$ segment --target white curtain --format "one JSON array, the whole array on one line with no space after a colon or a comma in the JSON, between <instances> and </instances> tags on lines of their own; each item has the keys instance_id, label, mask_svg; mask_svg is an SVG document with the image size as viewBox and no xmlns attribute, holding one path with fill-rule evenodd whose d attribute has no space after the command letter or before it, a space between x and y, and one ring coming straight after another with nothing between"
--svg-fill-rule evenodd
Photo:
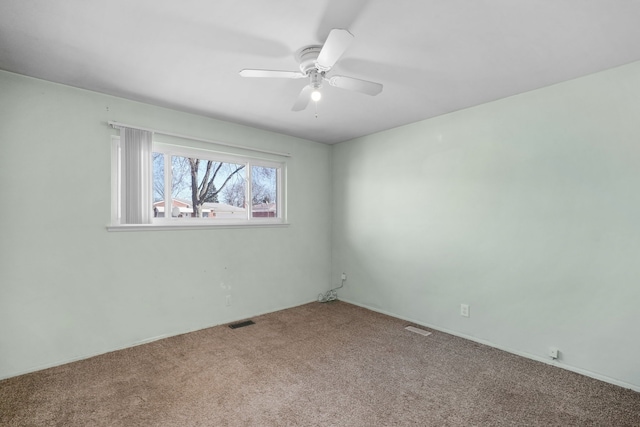
<instances>
[{"instance_id":1,"label":"white curtain","mask_svg":"<svg viewBox=\"0 0 640 427\"><path fill-rule=\"evenodd\" d=\"M120 133L122 158L121 159L122 182L121 193L121 222L125 224L150 224L153 216L152 211L152 139L153 133L149 131L122 127Z\"/></svg>"}]
</instances>

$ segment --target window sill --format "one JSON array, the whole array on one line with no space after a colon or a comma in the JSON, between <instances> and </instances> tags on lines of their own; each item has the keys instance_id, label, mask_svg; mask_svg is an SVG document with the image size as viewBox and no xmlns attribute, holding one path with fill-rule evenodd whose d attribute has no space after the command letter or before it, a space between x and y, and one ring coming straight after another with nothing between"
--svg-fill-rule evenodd
<instances>
[{"instance_id":1,"label":"window sill","mask_svg":"<svg viewBox=\"0 0 640 427\"><path fill-rule=\"evenodd\" d=\"M281 223L267 222L261 223L235 223L201 224L192 224L188 225L182 224L135 224L113 225L109 225L105 228L110 232L144 231L185 230L222 229L239 228L274 228L288 227L290 223Z\"/></svg>"}]
</instances>

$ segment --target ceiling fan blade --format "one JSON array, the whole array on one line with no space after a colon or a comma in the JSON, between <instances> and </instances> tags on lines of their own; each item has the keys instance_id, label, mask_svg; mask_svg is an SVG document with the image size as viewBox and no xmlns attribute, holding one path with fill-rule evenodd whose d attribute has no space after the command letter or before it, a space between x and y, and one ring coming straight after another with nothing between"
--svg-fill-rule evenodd
<instances>
[{"instance_id":1,"label":"ceiling fan blade","mask_svg":"<svg viewBox=\"0 0 640 427\"><path fill-rule=\"evenodd\" d=\"M310 96L313 89L311 85L306 85L301 91L297 99L292 108L292 111L300 111L305 110L310 100Z\"/></svg>"},{"instance_id":2,"label":"ceiling fan blade","mask_svg":"<svg viewBox=\"0 0 640 427\"><path fill-rule=\"evenodd\" d=\"M316 60L316 65L320 71L327 71L333 67L338 60L350 45L354 37L350 32L344 29L332 29Z\"/></svg>"},{"instance_id":3,"label":"ceiling fan blade","mask_svg":"<svg viewBox=\"0 0 640 427\"><path fill-rule=\"evenodd\" d=\"M371 0L327 0L323 15L318 24L318 40L325 40L330 29L335 28L352 28L354 24L367 8Z\"/></svg>"},{"instance_id":4,"label":"ceiling fan blade","mask_svg":"<svg viewBox=\"0 0 640 427\"><path fill-rule=\"evenodd\" d=\"M383 88L383 84L378 83L339 75L324 79L332 86L340 88L360 92L369 95L374 96L380 93Z\"/></svg>"},{"instance_id":5,"label":"ceiling fan blade","mask_svg":"<svg viewBox=\"0 0 640 427\"><path fill-rule=\"evenodd\" d=\"M278 78L285 78L294 79L303 78L307 76L300 72L290 71L268 70L248 69L244 69L239 72L240 76L245 77L255 77Z\"/></svg>"}]
</instances>

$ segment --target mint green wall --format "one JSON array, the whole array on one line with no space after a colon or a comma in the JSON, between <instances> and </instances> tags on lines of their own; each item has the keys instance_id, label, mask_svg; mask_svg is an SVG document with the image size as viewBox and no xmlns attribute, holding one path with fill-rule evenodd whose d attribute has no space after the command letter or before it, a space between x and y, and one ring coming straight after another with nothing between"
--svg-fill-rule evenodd
<instances>
[{"instance_id":1,"label":"mint green wall","mask_svg":"<svg viewBox=\"0 0 640 427\"><path fill-rule=\"evenodd\" d=\"M346 271L348 279L340 298L544 361L549 346L561 349L560 366L640 390L640 342L636 339L640 316L636 304L640 299L640 226L640 126L640 62L620 68L333 146L325 145L63 86L0 71L0 180L3 205L0 224L0 379L169 335L185 332L311 301ZM289 228L107 233L110 211L110 135L117 133L105 124L109 119L244 145L289 152ZM459 317L459 303L471 304L471 318ZM233 306L225 307L225 294L233 295Z\"/></svg>"},{"instance_id":2,"label":"mint green wall","mask_svg":"<svg viewBox=\"0 0 640 427\"><path fill-rule=\"evenodd\" d=\"M177 334L309 302L330 285L330 146L125 100L0 71L0 175L2 207L0 217L0 379L13 375L128 346L156 337ZM293 154L288 161L288 210L291 226L284 228L230 229L188 231L106 232L110 216L110 135L118 133L105 124L111 120ZM232 294L232 307L225 307L225 294Z\"/></svg>"},{"instance_id":3,"label":"mint green wall","mask_svg":"<svg viewBox=\"0 0 640 427\"><path fill-rule=\"evenodd\" d=\"M332 248L334 282L344 270L349 280L340 295L343 299L496 346L535 359L546 360L549 346L561 349L560 366L640 390L640 308L640 63L633 64L340 144L333 149L334 216ZM471 305L469 319L459 315L461 302Z\"/></svg>"}]
</instances>

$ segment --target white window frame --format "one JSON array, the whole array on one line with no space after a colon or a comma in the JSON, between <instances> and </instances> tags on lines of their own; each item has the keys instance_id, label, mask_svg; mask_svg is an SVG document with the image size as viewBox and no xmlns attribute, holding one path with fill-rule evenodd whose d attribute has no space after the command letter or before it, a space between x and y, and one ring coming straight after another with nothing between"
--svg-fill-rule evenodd
<instances>
[{"instance_id":1,"label":"white window frame","mask_svg":"<svg viewBox=\"0 0 640 427\"><path fill-rule=\"evenodd\" d=\"M171 199L170 191L165 191L165 217L159 218L153 217L151 224L123 224L121 220L120 196L122 183L121 162L121 144L120 137L113 135L111 139L111 206L111 224L106 228L111 231L164 230L173 229L259 227L287 226L286 207L286 162L236 154L226 153L207 149L162 143L154 141L152 152L164 153L165 163L165 188L171 188L171 156L193 157L204 160L211 160L245 165L246 193L245 199L249 201L245 215L237 219L209 218L173 218L167 214ZM251 174L252 166L262 166L276 169L276 217L252 217L251 188Z\"/></svg>"}]
</instances>

